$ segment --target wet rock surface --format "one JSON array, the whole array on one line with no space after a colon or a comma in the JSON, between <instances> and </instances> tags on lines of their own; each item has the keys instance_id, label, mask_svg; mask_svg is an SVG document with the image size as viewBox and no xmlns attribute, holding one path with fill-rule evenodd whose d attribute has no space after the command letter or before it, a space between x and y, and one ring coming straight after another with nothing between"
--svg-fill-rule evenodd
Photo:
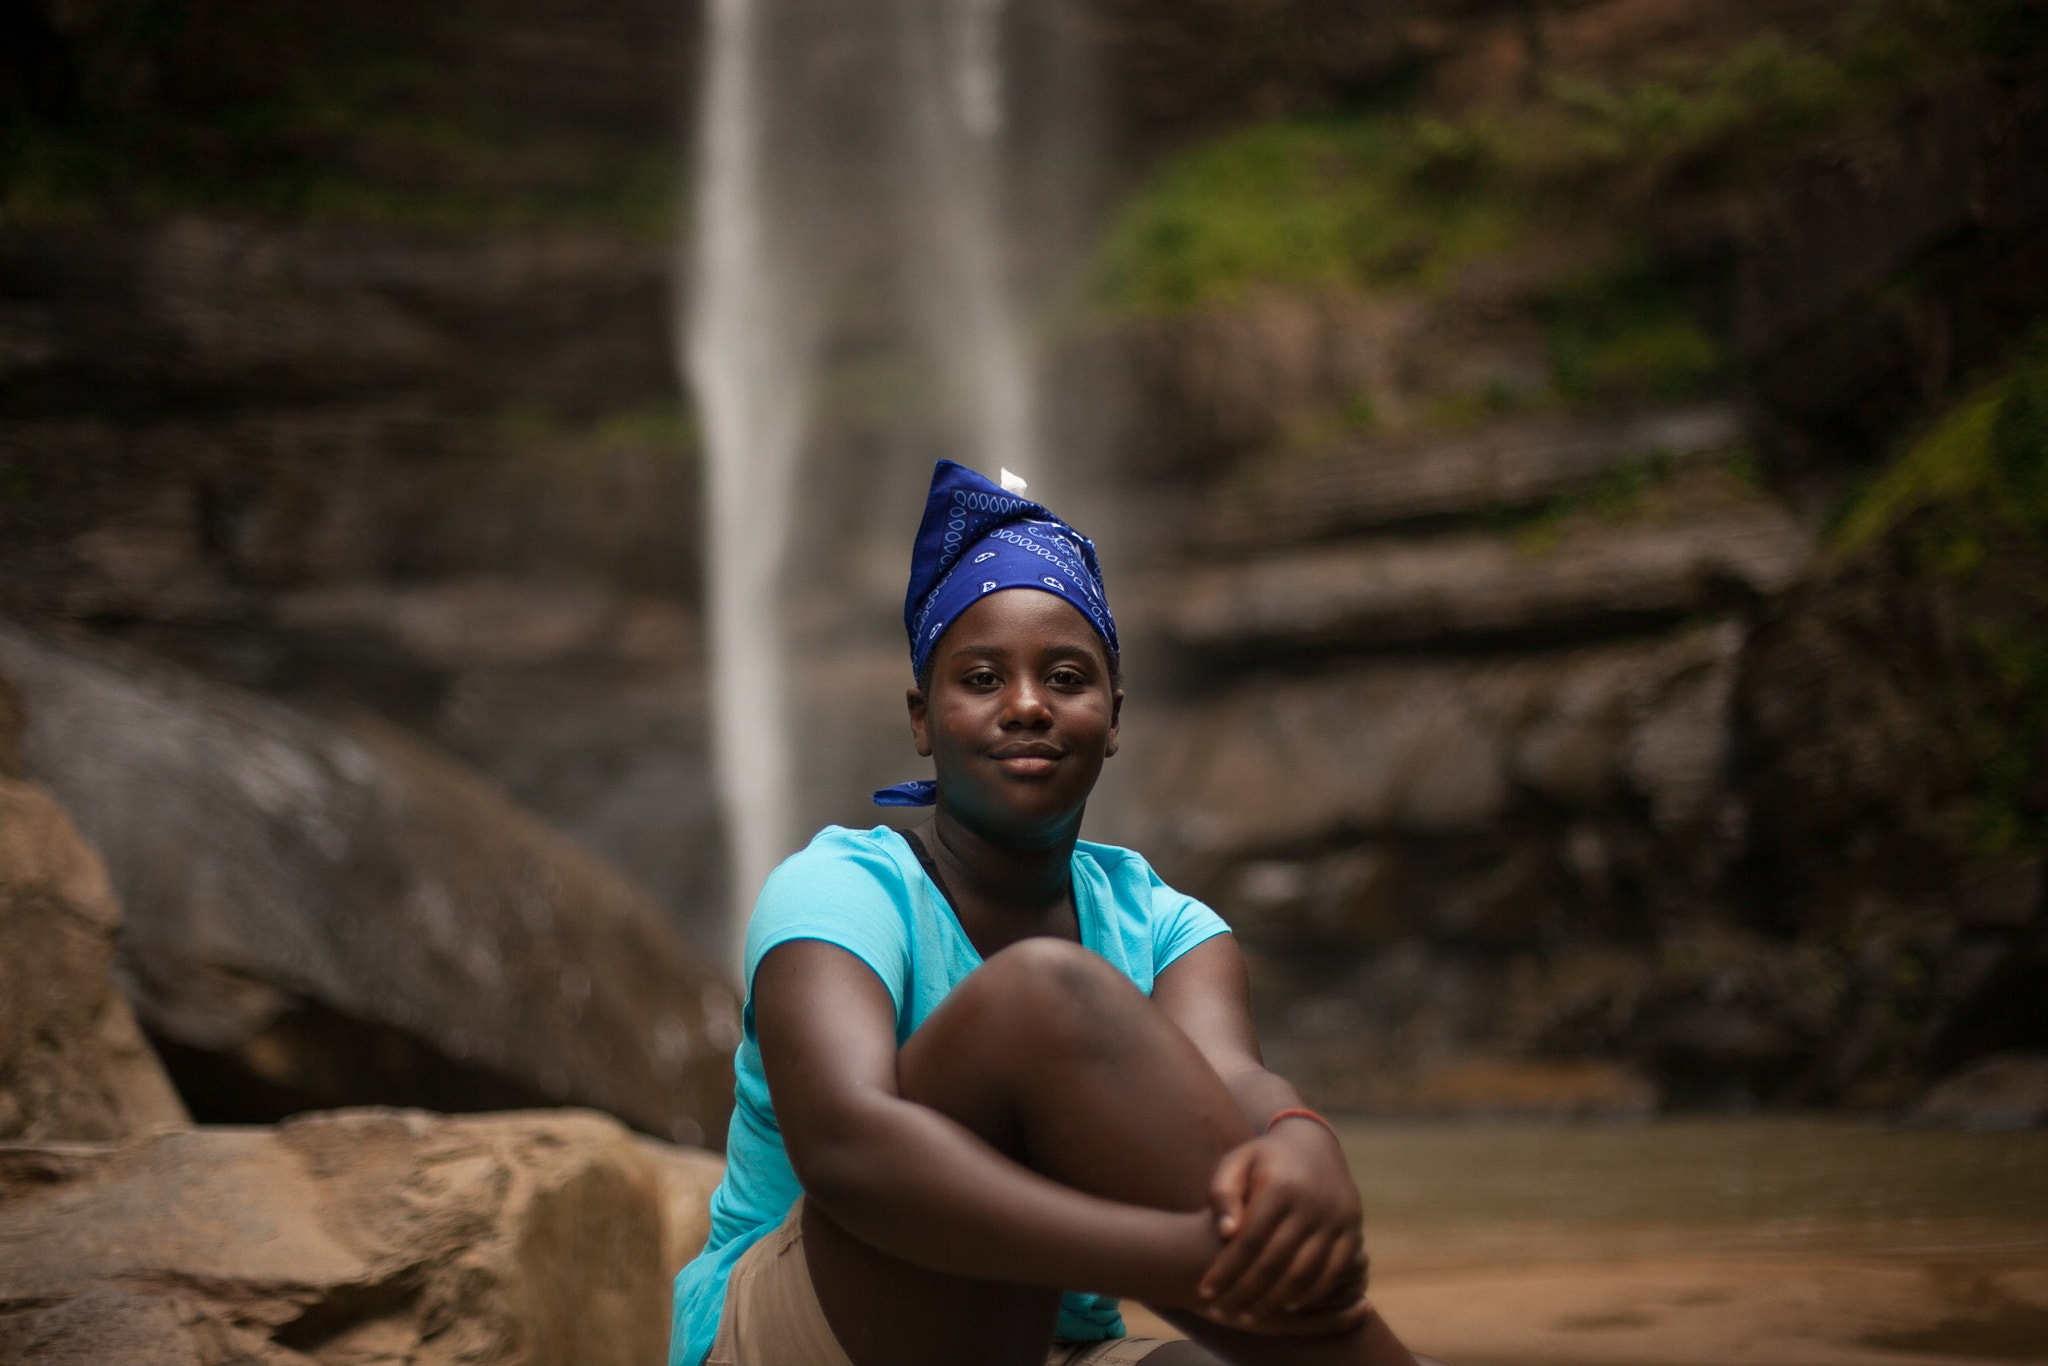
<instances>
[{"instance_id":1,"label":"wet rock surface","mask_svg":"<svg viewBox=\"0 0 2048 1366\"><path fill-rule=\"evenodd\" d=\"M429 1101L445 1109L484 1109L545 1102L595 1104L648 1131L690 1141L717 1140L728 1105L737 1008L729 987L696 959L645 894L460 766L393 728L366 718L345 726L220 685L127 650L0 627L0 666L19 682L30 716L24 753L31 770L72 803L130 909L120 971L141 1018L201 1118L262 1120L309 1108L374 1100Z\"/></svg>"},{"instance_id":2,"label":"wet rock surface","mask_svg":"<svg viewBox=\"0 0 2048 1366\"><path fill-rule=\"evenodd\" d=\"M0 1356L27 1364L173 1362L180 1366L564 1362L642 1366L665 1351L672 1267L702 1243L702 1203L720 1165L713 1157L657 1148L602 1116L571 1111L450 1118L409 1111L367 1110L308 1116L272 1130L201 1129L121 1145L0 1146Z\"/></svg>"}]
</instances>

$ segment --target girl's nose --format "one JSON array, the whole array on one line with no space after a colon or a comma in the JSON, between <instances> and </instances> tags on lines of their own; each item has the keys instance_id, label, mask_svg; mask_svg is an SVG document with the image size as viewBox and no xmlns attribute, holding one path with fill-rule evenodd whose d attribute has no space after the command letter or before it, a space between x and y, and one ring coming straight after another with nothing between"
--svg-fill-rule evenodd
<instances>
[{"instance_id":1,"label":"girl's nose","mask_svg":"<svg viewBox=\"0 0 2048 1366\"><path fill-rule=\"evenodd\" d=\"M1050 711L1044 689L1031 680L1016 682L1005 692L1002 722L1006 725L1037 725L1049 722Z\"/></svg>"}]
</instances>

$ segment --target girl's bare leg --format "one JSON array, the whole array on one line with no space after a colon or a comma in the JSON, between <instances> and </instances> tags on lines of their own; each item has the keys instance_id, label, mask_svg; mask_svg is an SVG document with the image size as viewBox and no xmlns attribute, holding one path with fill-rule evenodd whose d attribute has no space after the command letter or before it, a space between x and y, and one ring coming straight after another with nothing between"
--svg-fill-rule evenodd
<instances>
[{"instance_id":1,"label":"girl's bare leg","mask_svg":"<svg viewBox=\"0 0 2048 1366\"><path fill-rule=\"evenodd\" d=\"M900 1094L949 1116L1006 1154L1046 1176L1105 1198L1162 1209L1190 1211L1207 1207L1209 1178L1221 1156L1252 1136L1234 1100L1197 1049L1152 1003L1100 957L1063 940L1029 939L1003 950L967 978L899 1051ZM1059 1301L1056 1292L929 1272L881 1252L843 1232L822 1210L806 1202L803 1229L809 1270L828 1321L857 1366L1040 1366L1050 1340ZM1225 1360L1247 1366L1411 1366L1412 1358L1376 1316L1355 1332L1324 1338L1270 1337L1221 1328L1191 1313L1175 1312L1171 1321ZM1175 1348L1159 1365L1200 1360L1190 1348Z\"/></svg>"}]
</instances>

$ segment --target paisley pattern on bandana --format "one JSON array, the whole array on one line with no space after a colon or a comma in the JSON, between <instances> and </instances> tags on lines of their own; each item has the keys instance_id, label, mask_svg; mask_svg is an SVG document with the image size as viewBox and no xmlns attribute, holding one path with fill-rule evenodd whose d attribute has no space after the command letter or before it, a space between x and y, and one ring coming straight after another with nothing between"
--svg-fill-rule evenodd
<instances>
[{"instance_id":1,"label":"paisley pattern on bandana","mask_svg":"<svg viewBox=\"0 0 2048 1366\"><path fill-rule=\"evenodd\" d=\"M1089 620L1114 654L1118 649L1116 626L1107 605L1094 543L1042 505L1016 496L956 462L937 461L915 545L904 612L913 672L921 675L934 647L954 620L982 595L1005 588L1030 588L1054 594L1071 604ZM922 806L934 802L935 784L925 779L880 790L873 797L879 805Z\"/></svg>"},{"instance_id":2,"label":"paisley pattern on bandana","mask_svg":"<svg viewBox=\"0 0 2048 1366\"><path fill-rule=\"evenodd\" d=\"M1115 625L1106 602L1094 544L1044 506L1008 493L968 468L943 459L936 465L924 516L915 544L904 614L914 672L921 673L933 647L953 620L980 595L1002 588L1029 587L1055 593L1082 611L1113 651L1117 648ZM963 582L955 574L965 561L975 572Z\"/></svg>"}]
</instances>

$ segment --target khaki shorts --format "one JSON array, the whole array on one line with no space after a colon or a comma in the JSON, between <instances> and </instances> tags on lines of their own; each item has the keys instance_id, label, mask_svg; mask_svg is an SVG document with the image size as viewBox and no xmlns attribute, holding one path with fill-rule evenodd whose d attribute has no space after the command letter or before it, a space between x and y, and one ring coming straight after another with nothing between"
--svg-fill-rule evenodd
<instances>
[{"instance_id":1,"label":"khaki shorts","mask_svg":"<svg viewBox=\"0 0 2048 1366\"><path fill-rule=\"evenodd\" d=\"M834 1336L813 1290L801 1239L801 1196L783 1223L742 1255L730 1273L719 1331L704 1366L851 1366L850 1360ZM1123 1338L1083 1343L1053 1342L1046 1366L1132 1366L1166 1343L1161 1339Z\"/></svg>"}]
</instances>

